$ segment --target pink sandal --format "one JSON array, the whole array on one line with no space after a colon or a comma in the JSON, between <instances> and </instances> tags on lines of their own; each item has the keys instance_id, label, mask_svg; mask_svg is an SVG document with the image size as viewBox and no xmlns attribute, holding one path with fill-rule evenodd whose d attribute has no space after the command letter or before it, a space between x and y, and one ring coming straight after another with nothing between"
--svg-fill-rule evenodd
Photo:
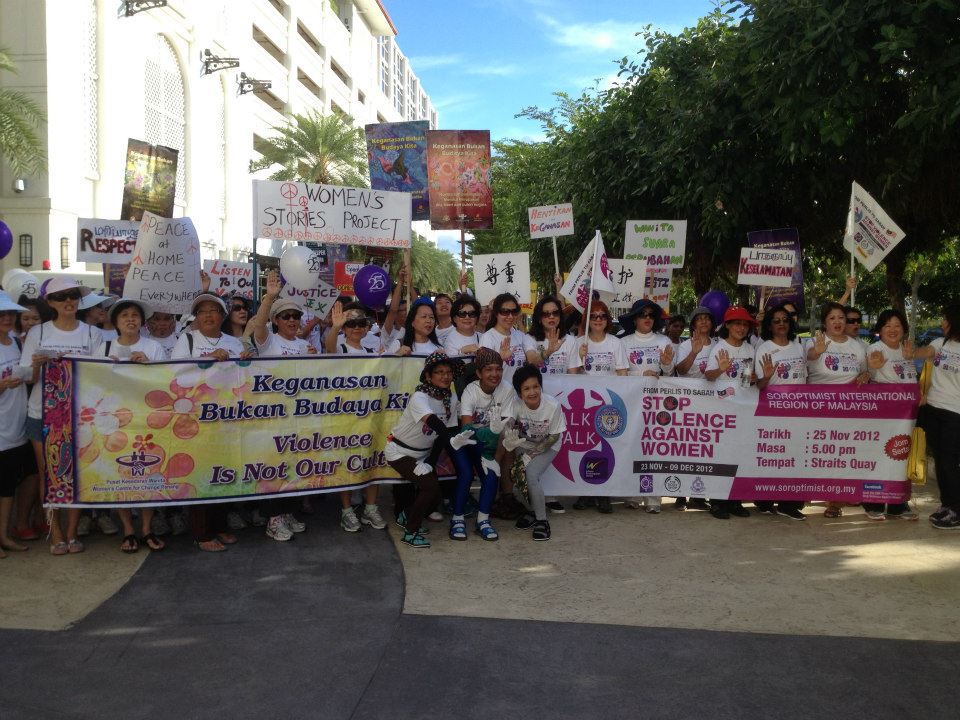
<instances>
[{"instance_id":1,"label":"pink sandal","mask_svg":"<svg viewBox=\"0 0 960 720\"><path fill-rule=\"evenodd\" d=\"M76 554L84 552L85 548L84 544L77 539L71 539L66 543L69 554Z\"/></svg>"},{"instance_id":2,"label":"pink sandal","mask_svg":"<svg viewBox=\"0 0 960 720\"><path fill-rule=\"evenodd\" d=\"M59 542L49 546L50 554L56 556L60 556L65 555L69 552L67 543L63 542Z\"/></svg>"},{"instance_id":3,"label":"pink sandal","mask_svg":"<svg viewBox=\"0 0 960 720\"><path fill-rule=\"evenodd\" d=\"M200 542L196 542L196 546L202 551L209 552L223 552L227 549L220 540L216 539Z\"/></svg>"}]
</instances>

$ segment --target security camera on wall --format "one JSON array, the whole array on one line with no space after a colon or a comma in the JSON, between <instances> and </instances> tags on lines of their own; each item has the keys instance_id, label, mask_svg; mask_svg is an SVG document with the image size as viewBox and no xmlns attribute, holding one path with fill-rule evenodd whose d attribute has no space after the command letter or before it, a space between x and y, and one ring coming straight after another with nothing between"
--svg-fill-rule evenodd
<instances>
[{"instance_id":1,"label":"security camera on wall","mask_svg":"<svg viewBox=\"0 0 960 720\"><path fill-rule=\"evenodd\" d=\"M13 183L12 187L14 192L19 194L24 192L26 187L25 179L21 178L16 178Z\"/></svg>"}]
</instances>

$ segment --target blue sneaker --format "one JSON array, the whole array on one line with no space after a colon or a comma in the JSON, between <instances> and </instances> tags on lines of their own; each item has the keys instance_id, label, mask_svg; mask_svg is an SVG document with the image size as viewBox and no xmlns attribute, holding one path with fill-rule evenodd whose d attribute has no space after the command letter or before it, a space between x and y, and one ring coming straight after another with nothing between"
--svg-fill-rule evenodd
<instances>
[{"instance_id":1,"label":"blue sneaker","mask_svg":"<svg viewBox=\"0 0 960 720\"><path fill-rule=\"evenodd\" d=\"M397 516L395 521L398 526L406 532L406 525L407 517L405 511L401 511ZM429 534L430 530L426 526L421 526L419 533L423 535Z\"/></svg>"},{"instance_id":2,"label":"blue sneaker","mask_svg":"<svg viewBox=\"0 0 960 720\"><path fill-rule=\"evenodd\" d=\"M484 520L477 523L475 530L476 534L480 535L483 540L488 541L497 541L499 537L496 531L488 520Z\"/></svg>"},{"instance_id":3,"label":"blue sneaker","mask_svg":"<svg viewBox=\"0 0 960 720\"><path fill-rule=\"evenodd\" d=\"M464 521L458 520L452 520L450 525L449 536L451 540L462 541L466 541L467 539L466 526Z\"/></svg>"},{"instance_id":4,"label":"blue sneaker","mask_svg":"<svg viewBox=\"0 0 960 720\"><path fill-rule=\"evenodd\" d=\"M419 533L405 533L402 538L402 542L414 548L427 548L431 547L431 543Z\"/></svg>"}]
</instances>

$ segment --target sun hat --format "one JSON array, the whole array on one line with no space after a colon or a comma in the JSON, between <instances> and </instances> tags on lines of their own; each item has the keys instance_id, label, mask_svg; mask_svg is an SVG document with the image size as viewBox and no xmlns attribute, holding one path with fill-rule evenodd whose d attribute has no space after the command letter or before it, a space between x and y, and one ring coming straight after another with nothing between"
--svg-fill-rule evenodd
<instances>
[{"instance_id":1,"label":"sun hat","mask_svg":"<svg viewBox=\"0 0 960 720\"><path fill-rule=\"evenodd\" d=\"M709 316L711 320L711 324L713 324L713 316L711 311L707 308L703 306L698 306L690 313L688 323L692 325L696 317L700 315L705 315Z\"/></svg>"},{"instance_id":2,"label":"sun hat","mask_svg":"<svg viewBox=\"0 0 960 720\"><path fill-rule=\"evenodd\" d=\"M440 350L435 350L426 357L424 361L424 366L420 376L421 382L425 381L427 376L432 373L434 369L440 365L447 365L454 369L456 364L450 359L444 351Z\"/></svg>"},{"instance_id":3,"label":"sun hat","mask_svg":"<svg viewBox=\"0 0 960 720\"><path fill-rule=\"evenodd\" d=\"M140 308L144 321L152 316L153 311L148 304L140 300L131 298L118 298L112 303L109 310L109 317L111 325L116 325L116 317L120 311L126 306L132 305Z\"/></svg>"},{"instance_id":4,"label":"sun hat","mask_svg":"<svg viewBox=\"0 0 960 720\"><path fill-rule=\"evenodd\" d=\"M753 316L742 306L731 306L724 312L723 321L724 324L731 321L743 321L755 326L757 322Z\"/></svg>"},{"instance_id":5,"label":"sun hat","mask_svg":"<svg viewBox=\"0 0 960 720\"><path fill-rule=\"evenodd\" d=\"M219 306L225 316L228 314L226 306L222 299L216 295L209 293L201 293L195 297L192 303L190 314L196 317L196 311L199 305L203 302L213 302Z\"/></svg>"},{"instance_id":6,"label":"sun hat","mask_svg":"<svg viewBox=\"0 0 960 720\"><path fill-rule=\"evenodd\" d=\"M14 302L6 292L0 290L0 312L11 311L23 312L27 309Z\"/></svg>"},{"instance_id":7,"label":"sun hat","mask_svg":"<svg viewBox=\"0 0 960 720\"><path fill-rule=\"evenodd\" d=\"M651 300L645 298L635 302L628 313L619 316L618 321L621 327L627 333L635 331L635 319L644 309L651 308L654 312L654 317L653 332L658 332L663 329L665 322L663 315L663 309L656 303Z\"/></svg>"},{"instance_id":8,"label":"sun hat","mask_svg":"<svg viewBox=\"0 0 960 720\"><path fill-rule=\"evenodd\" d=\"M46 283L46 287L44 293L44 297L46 298L53 294L74 289L79 290L82 298L91 293L91 289L80 284L74 277L60 275L52 278Z\"/></svg>"},{"instance_id":9,"label":"sun hat","mask_svg":"<svg viewBox=\"0 0 960 720\"><path fill-rule=\"evenodd\" d=\"M284 298L274 302L270 310L270 317L271 319L282 312L288 310L295 310L303 314L303 309L293 298Z\"/></svg>"}]
</instances>

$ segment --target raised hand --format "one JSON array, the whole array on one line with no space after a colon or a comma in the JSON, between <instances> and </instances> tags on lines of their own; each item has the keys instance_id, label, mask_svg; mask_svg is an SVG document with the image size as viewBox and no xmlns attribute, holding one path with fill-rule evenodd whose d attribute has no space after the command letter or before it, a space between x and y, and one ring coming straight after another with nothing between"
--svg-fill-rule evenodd
<instances>
[{"instance_id":1,"label":"raised hand","mask_svg":"<svg viewBox=\"0 0 960 720\"><path fill-rule=\"evenodd\" d=\"M775 372L776 366L770 354L769 353L763 355L761 359L761 366L763 373L762 379L769 380Z\"/></svg>"},{"instance_id":2,"label":"raised hand","mask_svg":"<svg viewBox=\"0 0 960 720\"><path fill-rule=\"evenodd\" d=\"M345 322L345 313L343 310L343 306L341 302L337 300L332 307L330 316L332 329L338 333L342 328Z\"/></svg>"},{"instance_id":3,"label":"raised hand","mask_svg":"<svg viewBox=\"0 0 960 720\"><path fill-rule=\"evenodd\" d=\"M915 350L911 341L909 340L904 340L902 348L902 352L904 359L909 360L913 360L915 355Z\"/></svg>"},{"instance_id":4,"label":"raised hand","mask_svg":"<svg viewBox=\"0 0 960 720\"><path fill-rule=\"evenodd\" d=\"M668 365L672 362L674 354L673 345L669 344L664 347L660 352L660 363L664 365Z\"/></svg>"},{"instance_id":5,"label":"raised hand","mask_svg":"<svg viewBox=\"0 0 960 720\"><path fill-rule=\"evenodd\" d=\"M845 283L845 287L847 291L853 291L857 286L857 278L851 275L846 278Z\"/></svg>"},{"instance_id":6,"label":"raised hand","mask_svg":"<svg viewBox=\"0 0 960 720\"><path fill-rule=\"evenodd\" d=\"M883 367L887 360L883 353L878 350L875 350L868 355L868 365L870 369L877 370Z\"/></svg>"},{"instance_id":7,"label":"raised hand","mask_svg":"<svg viewBox=\"0 0 960 720\"><path fill-rule=\"evenodd\" d=\"M814 338L813 349L818 355L822 355L826 351L828 342L826 337L822 331L817 331Z\"/></svg>"},{"instance_id":8,"label":"raised hand","mask_svg":"<svg viewBox=\"0 0 960 720\"><path fill-rule=\"evenodd\" d=\"M279 275L276 271L271 271L267 274L266 283L266 295L274 297L278 296L282 288Z\"/></svg>"},{"instance_id":9,"label":"raised hand","mask_svg":"<svg viewBox=\"0 0 960 720\"><path fill-rule=\"evenodd\" d=\"M507 335L501 343L500 350L500 355L504 361L508 360L512 356L511 337Z\"/></svg>"},{"instance_id":10,"label":"raised hand","mask_svg":"<svg viewBox=\"0 0 960 720\"><path fill-rule=\"evenodd\" d=\"M207 293L209 290L211 282L211 278L207 272L201 269L200 271L201 283L201 288L203 293Z\"/></svg>"},{"instance_id":11,"label":"raised hand","mask_svg":"<svg viewBox=\"0 0 960 720\"><path fill-rule=\"evenodd\" d=\"M726 372L729 368L731 364L731 359L728 352L722 348L718 353L717 358L718 369L722 372Z\"/></svg>"}]
</instances>

